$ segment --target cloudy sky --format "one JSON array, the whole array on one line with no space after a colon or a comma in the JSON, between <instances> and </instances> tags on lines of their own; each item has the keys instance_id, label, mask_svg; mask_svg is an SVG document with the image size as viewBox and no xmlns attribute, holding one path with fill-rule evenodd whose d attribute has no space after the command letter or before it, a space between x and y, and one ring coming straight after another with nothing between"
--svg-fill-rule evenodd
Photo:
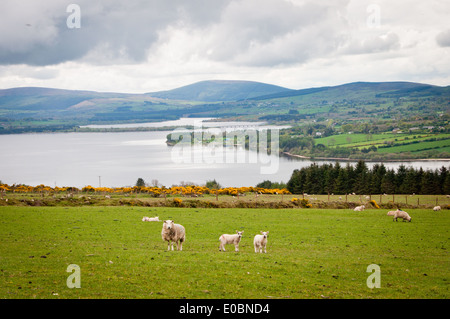
<instances>
[{"instance_id":1,"label":"cloudy sky","mask_svg":"<svg viewBox=\"0 0 450 319\"><path fill-rule=\"evenodd\" d=\"M27 86L39 86L72 89L141 93L170 89L202 80L218 79L259 81L297 89L359 81L411 81L445 86L450 84L450 2L446 0L334 0L117 0L101 1L89 0L0 0L0 88ZM69 4L76 4L80 10L73 9Z\"/></svg>"}]
</instances>

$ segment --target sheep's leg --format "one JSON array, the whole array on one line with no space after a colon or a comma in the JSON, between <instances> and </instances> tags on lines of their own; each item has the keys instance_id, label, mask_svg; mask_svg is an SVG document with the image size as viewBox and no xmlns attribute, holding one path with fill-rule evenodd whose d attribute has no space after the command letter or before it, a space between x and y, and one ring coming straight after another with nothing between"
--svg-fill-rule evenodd
<instances>
[{"instance_id":1,"label":"sheep's leg","mask_svg":"<svg viewBox=\"0 0 450 319\"><path fill-rule=\"evenodd\" d=\"M239 251L239 247L237 243L235 246L235 251L238 252Z\"/></svg>"},{"instance_id":2,"label":"sheep's leg","mask_svg":"<svg viewBox=\"0 0 450 319\"><path fill-rule=\"evenodd\" d=\"M183 243L181 239L180 242L180 249L178 250L182 251L182 245Z\"/></svg>"},{"instance_id":3,"label":"sheep's leg","mask_svg":"<svg viewBox=\"0 0 450 319\"><path fill-rule=\"evenodd\" d=\"M266 245L264 245L264 253L266 253Z\"/></svg>"},{"instance_id":4,"label":"sheep's leg","mask_svg":"<svg viewBox=\"0 0 450 319\"><path fill-rule=\"evenodd\" d=\"M168 251L170 251L170 241L168 241Z\"/></svg>"}]
</instances>

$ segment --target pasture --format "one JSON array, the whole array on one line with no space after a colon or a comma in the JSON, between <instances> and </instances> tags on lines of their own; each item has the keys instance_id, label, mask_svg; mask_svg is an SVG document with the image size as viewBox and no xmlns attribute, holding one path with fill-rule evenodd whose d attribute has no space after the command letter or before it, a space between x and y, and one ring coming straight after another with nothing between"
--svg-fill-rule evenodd
<instances>
[{"instance_id":1,"label":"pasture","mask_svg":"<svg viewBox=\"0 0 450 319\"><path fill-rule=\"evenodd\" d=\"M154 207L29 207L6 206L0 208L0 298L153 298L175 299L182 298L240 298L292 298L431 298L448 299L450 274L449 243L450 218L447 209L435 213L430 209L411 209L412 223L393 222L386 209L376 209L358 212L348 209L224 209ZM141 222L143 216L159 216L160 220L172 219L186 227L186 241L182 251L167 251L167 244L161 240L162 222ZM237 253L230 244L225 252L219 252L219 236L224 233L235 233L236 230L245 230ZM253 247L253 236L261 231L270 231L266 254L255 254ZM81 288L68 289L66 283L69 274L66 270L71 263L80 266ZM366 268L373 263L380 267L381 288L368 288L366 282L369 275Z\"/></svg>"}]
</instances>

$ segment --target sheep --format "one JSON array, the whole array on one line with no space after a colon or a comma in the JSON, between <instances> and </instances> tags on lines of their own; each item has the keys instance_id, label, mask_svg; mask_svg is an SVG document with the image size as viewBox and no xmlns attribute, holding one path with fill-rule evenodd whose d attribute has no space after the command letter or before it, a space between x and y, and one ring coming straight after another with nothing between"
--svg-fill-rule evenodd
<instances>
[{"instance_id":1,"label":"sheep","mask_svg":"<svg viewBox=\"0 0 450 319\"><path fill-rule=\"evenodd\" d=\"M262 249L264 248L264 253L266 253L267 238L268 236L269 231L265 232L261 231L261 234L259 234L255 235L254 240L254 245L255 253L259 253L258 252L262 253Z\"/></svg>"},{"instance_id":2,"label":"sheep","mask_svg":"<svg viewBox=\"0 0 450 319\"><path fill-rule=\"evenodd\" d=\"M168 242L168 251L170 250L170 246L172 246L172 251L174 250L173 245L174 241L177 245L177 250L182 250L182 245L186 240L185 232L185 228L182 225L173 223L173 220L165 220L163 224L161 235L163 240Z\"/></svg>"},{"instance_id":3,"label":"sheep","mask_svg":"<svg viewBox=\"0 0 450 319\"><path fill-rule=\"evenodd\" d=\"M393 216L393 221L397 221L397 218L401 218L404 220L402 221L407 221L411 222L412 219L407 212L397 209L396 211L390 211L386 214L389 216Z\"/></svg>"},{"instance_id":4,"label":"sheep","mask_svg":"<svg viewBox=\"0 0 450 319\"><path fill-rule=\"evenodd\" d=\"M154 217L150 217L144 216L142 219L142 221L146 221L149 222L154 221L158 222L160 221L158 216Z\"/></svg>"},{"instance_id":5,"label":"sheep","mask_svg":"<svg viewBox=\"0 0 450 319\"><path fill-rule=\"evenodd\" d=\"M433 211L437 211L441 210L441 207L439 206L435 206L433 209Z\"/></svg>"},{"instance_id":6,"label":"sheep","mask_svg":"<svg viewBox=\"0 0 450 319\"><path fill-rule=\"evenodd\" d=\"M396 211L390 211L386 214L389 216L394 216L395 212Z\"/></svg>"},{"instance_id":7,"label":"sheep","mask_svg":"<svg viewBox=\"0 0 450 319\"><path fill-rule=\"evenodd\" d=\"M236 231L236 234L222 234L219 238L220 243L219 247L219 251L223 250L224 252L225 250L225 244L234 244L235 246L235 251L238 252L239 250L239 244L241 240L242 236L242 235L244 231Z\"/></svg>"},{"instance_id":8,"label":"sheep","mask_svg":"<svg viewBox=\"0 0 450 319\"><path fill-rule=\"evenodd\" d=\"M354 208L354 211L364 211L365 207L365 205L360 205L362 206L358 206Z\"/></svg>"}]
</instances>

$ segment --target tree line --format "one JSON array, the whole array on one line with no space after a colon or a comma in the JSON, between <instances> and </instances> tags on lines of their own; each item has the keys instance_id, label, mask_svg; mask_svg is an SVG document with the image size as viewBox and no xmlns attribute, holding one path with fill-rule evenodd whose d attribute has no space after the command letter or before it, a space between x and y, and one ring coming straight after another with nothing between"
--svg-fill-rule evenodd
<instances>
[{"instance_id":1,"label":"tree line","mask_svg":"<svg viewBox=\"0 0 450 319\"><path fill-rule=\"evenodd\" d=\"M315 163L303 168L295 170L287 184L287 188L291 193L296 194L306 193L311 194L420 194L432 195L443 194L450 194L450 176L449 169L443 166L439 169L431 170L425 170L421 167L417 169L400 165L397 170L387 168L382 164L374 164L370 170L364 161L360 160L355 167L349 164L342 166L338 161L334 164L324 164L319 166Z\"/></svg>"}]
</instances>

